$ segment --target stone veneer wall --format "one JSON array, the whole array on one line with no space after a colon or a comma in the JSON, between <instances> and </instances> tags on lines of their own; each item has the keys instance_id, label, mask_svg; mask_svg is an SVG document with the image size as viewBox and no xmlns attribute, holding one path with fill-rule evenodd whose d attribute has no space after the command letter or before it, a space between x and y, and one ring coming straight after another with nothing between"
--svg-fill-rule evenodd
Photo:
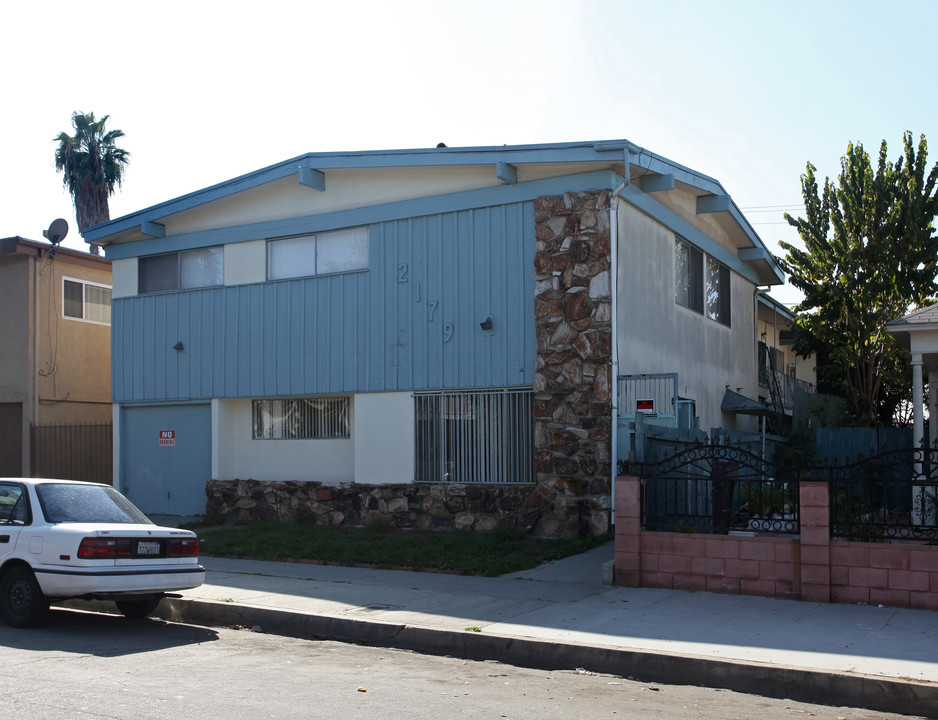
<instances>
[{"instance_id":1,"label":"stone veneer wall","mask_svg":"<svg viewBox=\"0 0 938 720\"><path fill-rule=\"evenodd\" d=\"M568 494L569 487L555 483L515 485L438 484L424 483L367 484L359 483L325 484L315 481L270 481L248 479L230 481L208 480L206 515L221 518L228 522L305 522L322 526L360 526L379 520L386 521L393 527L487 532L500 527L520 527L538 536L551 537L572 537L589 530L588 518L582 516L585 508L579 496Z\"/></svg>"},{"instance_id":2,"label":"stone veneer wall","mask_svg":"<svg viewBox=\"0 0 938 720\"><path fill-rule=\"evenodd\" d=\"M611 356L612 338L611 267L609 217L610 191L605 190L538 198L535 202L537 249L535 260L535 318L537 353L534 382L535 402L535 476L540 487L559 485L580 504L579 518L588 523L590 533L602 533L609 529L611 485Z\"/></svg>"},{"instance_id":3,"label":"stone veneer wall","mask_svg":"<svg viewBox=\"0 0 938 720\"><path fill-rule=\"evenodd\" d=\"M502 526L521 527L537 536L554 537L588 536L608 532L611 519L611 294L609 213L610 191L604 190L537 198L536 202L535 304L536 362L534 381L535 484L515 485L431 484L328 484L310 481L282 482L256 480L208 481L206 514L242 521L269 520L284 522L302 521L325 525L362 525L381 518L400 528L429 528L489 531Z\"/></svg>"}]
</instances>

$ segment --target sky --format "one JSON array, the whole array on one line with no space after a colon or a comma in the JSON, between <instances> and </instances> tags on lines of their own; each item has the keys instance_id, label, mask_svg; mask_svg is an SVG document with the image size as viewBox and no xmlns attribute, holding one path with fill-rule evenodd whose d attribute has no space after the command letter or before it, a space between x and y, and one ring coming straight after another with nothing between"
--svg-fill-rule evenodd
<instances>
[{"instance_id":1,"label":"sky","mask_svg":"<svg viewBox=\"0 0 938 720\"><path fill-rule=\"evenodd\" d=\"M166 0L159 3L95 1L16 3L5 8L0 51L0 135L7 138L0 175L0 237L19 235L37 241L55 217L69 221L67 247L88 249L78 232L72 203L54 166L55 137L70 127L75 110L110 116L108 127L125 131L120 146L132 153L123 184L110 201L112 219L308 152L480 146L624 139L719 180L772 252L779 253L778 241L799 242L781 213L803 214L800 178L810 160L822 176L835 176L848 142L861 143L874 157L886 139L891 160L899 156L904 131L938 140L938 106L931 39L938 24L938 3L931 0L694 1L600 0L473 0L461 3L417 0L336 2L268 0L262 3ZM797 290L783 285L771 293L784 302L797 302Z\"/></svg>"}]
</instances>

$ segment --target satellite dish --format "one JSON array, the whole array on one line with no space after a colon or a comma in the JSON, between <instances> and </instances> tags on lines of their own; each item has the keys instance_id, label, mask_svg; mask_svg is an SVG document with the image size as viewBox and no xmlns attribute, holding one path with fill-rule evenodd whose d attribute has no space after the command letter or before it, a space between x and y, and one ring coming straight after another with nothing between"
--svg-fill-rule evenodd
<instances>
[{"instance_id":1,"label":"satellite dish","mask_svg":"<svg viewBox=\"0 0 938 720\"><path fill-rule=\"evenodd\" d=\"M68 233L68 222L60 217L52 222L48 230L43 232L43 236L54 246L58 246Z\"/></svg>"}]
</instances>

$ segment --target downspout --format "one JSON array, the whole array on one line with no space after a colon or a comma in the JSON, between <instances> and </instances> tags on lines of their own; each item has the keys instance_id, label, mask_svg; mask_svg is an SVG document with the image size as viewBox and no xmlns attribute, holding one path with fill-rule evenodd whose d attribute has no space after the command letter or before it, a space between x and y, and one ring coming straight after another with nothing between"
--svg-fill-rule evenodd
<instances>
[{"instance_id":1,"label":"downspout","mask_svg":"<svg viewBox=\"0 0 938 720\"><path fill-rule=\"evenodd\" d=\"M618 315L617 292L618 282L617 247L618 241L617 212L620 194L628 185L629 167L626 161L625 173L626 179L613 192L610 198L609 215L610 241L610 276L611 312L611 357L610 366L611 384L610 391L612 400L611 405L611 469L610 516L611 522L615 524L615 482L618 472L618 343Z\"/></svg>"},{"instance_id":2,"label":"downspout","mask_svg":"<svg viewBox=\"0 0 938 720\"><path fill-rule=\"evenodd\" d=\"M28 359L29 420L24 416L21 421L26 425L23 429L24 449L22 463L26 468L23 475L31 475L33 470L32 465L32 457L33 451L30 425L39 423L39 391L37 377L40 351L41 321L42 315L40 307L41 291L40 287L41 279L42 251L36 257L32 258L33 276L33 321L31 325L32 338L30 338L31 355Z\"/></svg>"}]
</instances>

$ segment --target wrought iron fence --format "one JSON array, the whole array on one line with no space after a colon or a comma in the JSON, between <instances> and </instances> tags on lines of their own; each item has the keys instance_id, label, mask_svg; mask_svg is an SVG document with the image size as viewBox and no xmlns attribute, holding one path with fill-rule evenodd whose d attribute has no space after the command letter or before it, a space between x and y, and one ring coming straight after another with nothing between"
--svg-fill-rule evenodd
<instances>
[{"instance_id":1,"label":"wrought iron fence","mask_svg":"<svg viewBox=\"0 0 938 720\"><path fill-rule=\"evenodd\" d=\"M938 542L938 451L932 448L919 448L887 451L849 465L812 469L812 479L826 479L830 488L831 528L832 537L850 540L869 541L881 541L897 539Z\"/></svg>"},{"instance_id":2,"label":"wrought iron fence","mask_svg":"<svg viewBox=\"0 0 938 720\"><path fill-rule=\"evenodd\" d=\"M774 465L743 449L716 445L698 445L681 451L658 462L642 464L639 469L643 482L643 524L645 529L701 533L726 534L730 532L799 533L799 485L792 477L777 477Z\"/></svg>"},{"instance_id":3,"label":"wrought iron fence","mask_svg":"<svg viewBox=\"0 0 938 720\"><path fill-rule=\"evenodd\" d=\"M789 534L800 533L800 480L825 481L829 489L831 538L872 542L906 540L938 543L938 450L931 448L889 450L851 464L805 465L768 462L742 449L725 446L702 445L688 448L658 462L641 464L636 469L642 478L643 525L646 529L723 534L748 531Z\"/></svg>"},{"instance_id":4,"label":"wrought iron fence","mask_svg":"<svg viewBox=\"0 0 938 720\"><path fill-rule=\"evenodd\" d=\"M30 444L31 476L38 477L68 479L112 484L113 468L113 448L112 423L94 424L70 424L30 425Z\"/></svg>"}]
</instances>

